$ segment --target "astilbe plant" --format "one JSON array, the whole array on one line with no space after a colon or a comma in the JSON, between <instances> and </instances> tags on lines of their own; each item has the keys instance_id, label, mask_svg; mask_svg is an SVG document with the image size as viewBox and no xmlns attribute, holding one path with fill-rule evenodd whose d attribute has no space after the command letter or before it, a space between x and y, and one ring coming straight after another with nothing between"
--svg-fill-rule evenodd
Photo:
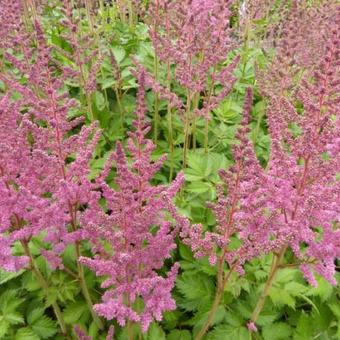
<instances>
[{"instance_id":1,"label":"astilbe plant","mask_svg":"<svg viewBox=\"0 0 340 340\"><path fill-rule=\"evenodd\" d=\"M339 256L340 242L339 219L339 194L340 186L337 177L339 169L339 118L338 114L339 96L339 11L330 17L324 26L329 28L323 32L323 54L319 53L319 62L313 61L314 67L310 69L304 68L296 54L285 54L285 58L291 57L290 66L298 70L294 74L303 72L298 81L283 74L285 84L296 83L293 87L288 85L284 91L273 91L269 93L268 125L272 142L270 159L267 167L266 180L261 193L255 193L246 198L245 203L253 201L261 197L266 201L262 208L268 239L276 239L278 247L275 251L272 265L266 285L251 318L250 328L256 330L255 324L277 272L284 264L284 255L289 247L298 261L288 264L299 267L309 283L317 285L313 273L315 271L331 283L336 285L334 260ZM254 223L254 213L240 217L246 223ZM303 21L295 21L303 25ZM291 42L294 46L294 36ZM277 66L274 60L273 67Z\"/></svg>"},{"instance_id":2,"label":"astilbe plant","mask_svg":"<svg viewBox=\"0 0 340 340\"><path fill-rule=\"evenodd\" d=\"M209 256L210 263L218 267L217 286L215 300L207 321L198 335L199 340L204 335L212 320L230 273L235 270L242 274L242 265L246 261L266 253L273 253L273 261L267 282L255 308L248 325L250 330L256 330L255 323L264 305L265 301L278 270L286 265L299 267L309 283L316 284L313 272L315 271L331 283L336 285L334 260L339 256L339 187L337 176L339 169L339 122L337 109L339 101L339 23L337 15L329 18L329 29L323 57L315 69L305 70L299 81L290 78L290 84L295 83L294 87L287 86L284 91L272 91L269 99L268 120L269 131L272 142L269 161L266 169L262 169L246 136L246 132L242 127L236 135L241 144L234 147L235 163L228 172L222 171L221 178L227 183L228 191L227 196L219 194L218 203L212 206L218 223L217 232L205 232L203 238L201 227L196 226L182 233L184 243L189 244L197 256ZM228 248L232 236L237 236L242 244L230 252ZM285 264L285 253L291 249L295 262ZM301 71L298 59L292 59L291 66ZM224 270L225 260L228 264L229 272Z\"/></svg>"},{"instance_id":3,"label":"astilbe plant","mask_svg":"<svg viewBox=\"0 0 340 340\"><path fill-rule=\"evenodd\" d=\"M248 125L250 121L250 113L252 105L252 90L248 88L246 94L242 122L235 136L238 144L233 146L233 154L235 163L227 170L220 170L220 176L224 184L218 188L217 202L209 205L215 214L217 223L215 230L204 232L201 225L184 228L181 233L184 243L191 247L196 257L208 256L210 264L217 267L217 283L214 302L207 318L196 338L201 340L209 328L213 320L222 297L223 293L232 273L244 274L243 266L245 262L275 248L276 241L268 243L266 239L267 234L261 231L262 225L256 222L254 217L254 224L241 224L238 217L252 210L253 213L262 202L257 201L242 204L243 200L252 192L256 192L265 183L265 175L255 155L252 144L246 135L250 132ZM231 240L236 237L241 241L239 246L235 248ZM225 186L227 190L227 195L224 191Z\"/></svg>"},{"instance_id":4,"label":"astilbe plant","mask_svg":"<svg viewBox=\"0 0 340 340\"><path fill-rule=\"evenodd\" d=\"M171 290L173 286L178 268L176 263L164 278L158 271L163 267L165 259L170 258L172 250L176 247L174 239L184 221L177 216L175 207L171 201L183 182L182 173L169 186L161 185L152 186L150 182L163 163L164 157L152 162L151 155L156 146L145 137L151 127L147 126L145 117L146 107L144 102L145 90L145 76L143 72L138 75L139 84L137 99L136 118L134 122L135 131L130 133L127 148L131 156L131 165L129 162L120 143L117 143L116 150L112 155L103 172L96 182L105 200L106 208L105 212L100 205L90 207L83 216L82 224L86 232L86 236L92 245L93 258L82 257L81 261L98 275L106 277L101 286L106 289L101 302L94 306L97 313L109 320L115 318L122 327L128 322L129 337L133 338L131 331L131 322L141 323L142 331L146 331L153 320L162 320L162 312L175 309L175 302L171 296ZM113 159L117 172L115 179L115 188L110 187L105 181Z\"/></svg>"},{"instance_id":5,"label":"astilbe plant","mask_svg":"<svg viewBox=\"0 0 340 340\"><path fill-rule=\"evenodd\" d=\"M233 72L239 60L238 55L225 67L229 52L236 46L230 26L231 9L230 11L231 1L221 0L167 1L157 1L150 3L150 35L155 51L155 61L154 78L158 81L158 63L160 62L167 67L166 87L170 91L173 82L178 84L183 88L186 97L183 109L179 111L184 122L183 168L185 166L190 140L190 134L193 134L193 144L195 148L196 141L194 132L197 119L202 118L206 120L204 147L208 153L208 140L210 112L218 106L231 90L236 79ZM170 149L172 147L172 111L168 108L169 132ZM155 126L157 122L157 106L156 108Z\"/></svg>"},{"instance_id":6,"label":"astilbe plant","mask_svg":"<svg viewBox=\"0 0 340 340\"><path fill-rule=\"evenodd\" d=\"M97 87L96 79L98 71L100 70L103 58L99 48L99 37L92 28L89 32L84 32L82 25L81 13L74 9L69 1L62 1L60 8L60 12L62 16L61 22L63 27L60 37L64 39L70 47L70 51L56 46L61 60L67 60L68 65L67 67L59 62L65 76L67 75L70 81L76 84L79 88L80 98L84 105L84 110L88 115L90 121L94 121L94 115L92 107L92 95L95 91ZM90 25L91 20L88 16L87 20Z\"/></svg>"},{"instance_id":7,"label":"astilbe plant","mask_svg":"<svg viewBox=\"0 0 340 340\"><path fill-rule=\"evenodd\" d=\"M23 115L20 111L21 101L12 102L10 92L1 98L0 105L1 114L0 112L1 122L0 129L1 141L0 145L1 153L0 169L1 225L1 261L0 267L8 271L18 271L27 265L29 261L29 256L14 256L12 253L12 247L16 241L23 241L28 240L33 236L39 234L45 225L41 218L41 211L47 210L48 202L43 197L51 168L45 160L49 157L39 150L32 150L29 139L30 133L30 122L27 115ZM7 134L11 131L10 135Z\"/></svg>"},{"instance_id":8,"label":"astilbe plant","mask_svg":"<svg viewBox=\"0 0 340 340\"><path fill-rule=\"evenodd\" d=\"M257 76L261 93L267 97L277 96L290 96L294 94L298 84L305 71L309 72L309 69L317 69L323 57L336 19L337 13L336 1L321 1L318 6L310 6L307 1L293 1L290 8L286 9L280 24L280 29L273 30L272 45L275 45L275 57L264 70L258 69ZM265 46L262 47L267 50Z\"/></svg>"},{"instance_id":9,"label":"astilbe plant","mask_svg":"<svg viewBox=\"0 0 340 340\"><path fill-rule=\"evenodd\" d=\"M28 243L33 236L44 230L45 240L50 246L51 250L41 248L41 253L46 257L53 269L64 267L60 256L68 244L75 244L77 259L80 255L80 243L83 238L79 222L79 217L83 208L90 204L91 200L96 200L98 195L93 191L88 176L90 172L89 164L100 135L95 124L88 126L83 125L78 134L72 134L73 129L82 124L82 118L68 120L68 113L76 104L74 100L69 98L64 88L62 75L58 75L51 57L51 48L47 46L43 32L37 21L31 43L25 48L33 48L33 52L23 51L24 56L32 57L21 59L17 51L13 53L5 52L5 57L19 72L21 79L9 72L4 72L0 77L9 90L20 95L20 100L10 105L8 94L2 101L4 115L3 128L9 128L8 124L12 124L11 129L12 137L5 139L15 147L16 152L9 152L11 144L2 143L7 150L4 154L8 157L3 162L4 190L8 190L7 195L14 197L8 198L8 203L15 198L13 195L24 196L27 207L23 206L22 200L12 201L12 209L7 208L3 215L8 217L12 222L8 227L13 227L13 219L16 224L16 229L11 237L13 241L20 240L34 268L34 260L29 251ZM101 322L92 309L92 302L86 286L82 265L78 262L78 278L85 298L96 322L101 328ZM4 114L14 106L13 117L9 118ZM20 162L16 159L21 153L24 158ZM15 168L6 168L12 164L17 164ZM61 326L65 333L65 325ZM4 249L7 255L8 250Z\"/></svg>"}]
</instances>

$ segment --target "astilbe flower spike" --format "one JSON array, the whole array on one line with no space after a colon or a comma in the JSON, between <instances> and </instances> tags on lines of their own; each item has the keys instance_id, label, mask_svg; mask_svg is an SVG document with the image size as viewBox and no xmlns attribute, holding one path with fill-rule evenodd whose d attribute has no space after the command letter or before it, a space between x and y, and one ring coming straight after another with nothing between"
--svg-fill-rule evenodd
<instances>
[{"instance_id":1,"label":"astilbe flower spike","mask_svg":"<svg viewBox=\"0 0 340 340\"><path fill-rule=\"evenodd\" d=\"M253 147L247 136L250 131L249 127L251 106L253 97L251 88L247 88L243 114L243 118L235 136L238 144L233 146L234 164L227 170L220 170L220 176L224 185L227 189L227 194L225 194L223 186L219 187L217 191L218 198L216 203L209 204L215 215L217 223L215 231L203 231L202 225L185 226L181 233L183 243L189 245L197 258L207 256L211 265L217 267L217 284L214 302L207 319L195 339L201 339L210 327L222 297L225 288L232 273L236 272L243 276L244 272L243 267L244 263L274 248L274 244L263 243L263 236L261 232L261 226L254 215L254 224L245 225L239 222L238 217L246 213L250 205L254 209L259 209L259 201L251 202L247 205L241 204L249 192L259 192L265 181L265 174L258 161L254 152ZM241 244L236 249L231 244L231 240L235 237L239 238Z\"/></svg>"},{"instance_id":2,"label":"astilbe flower spike","mask_svg":"<svg viewBox=\"0 0 340 340\"><path fill-rule=\"evenodd\" d=\"M339 10L336 15L330 17L327 24L330 29L325 37L323 54L315 67L309 70L305 70L300 82L295 87L288 97L283 94L272 93L270 97L270 107L268 111L268 118L269 130L272 140L271 156L268 165L266 190L267 200L267 221L271 223L269 229L280 242L289 245L300 262L308 262L301 268L310 283L316 284L307 268L313 268L332 283L337 284L333 276L335 272L334 258L339 256L339 182L336 178L339 168L339 52L340 15ZM295 67L299 68L299 60L291 60ZM296 109L297 104L302 105L302 113Z\"/></svg>"},{"instance_id":3,"label":"astilbe flower spike","mask_svg":"<svg viewBox=\"0 0 340 340\"><path fill-rule=\"evenodd\" d=\"M35 63L29 70L27 83L24 87L10 75L1 76L8 86L22 95L24 103L28 108L27 117L35 117L26 121L30 126L33 141L33 148L44 154L46 159L46 164L50 164L49 173L44 176L48 181L48 185L41 186L41 190L50 195L48 209L41 213L41 220L45 220L46 227L48 232L46 240L53 243L56 253L61 253L67 244L81 239L81 233L78 229L78 222L79 208L83 205L87 205L94 195L91 189L91 184L88 178L89 170L88 164L92 157L95 146L100 136L99 132L95 134L92 141L88 143L89 138L94 134L95 124L89 127L83 126L79 134L68 136L71 130L82 122L82 119L68 120L68 112L76 103L66 95L63 88L62 77L55 78L51 64L51 50L46 44L44 36L39 23L36 23L36 39L38 43L35 59ZM63 266L56 257L53 266ZM13 55L10 59L20 65L20 61ZM67 161L71 154L77 156L72 162ZM40 120L46 124L47 129L36 123ZM46 96L41 96L39 91L43 92ZM49 260L53 259L50 253ZM25 64L21 69L25 70ZM68 229L71 223L71 230Z\"/></svg>"},{"instance_id":4,"label":"astilbe flower spike","mask_svg":"<svg viewBox=\"0 0 340 340\"><path fill-rule=\"evenodd\" d=\"M194 114L205 119L210 119L210 112L227 96L236 80L232 73L239 60L238 56L227 66L220 67L226 60L229 52L236 46L232 36L232 31L229 27L231 13L230 9L231 1L221 0L215 0L203 1L199 0L191 1L156 1L152 2L150 8L150 34L157 57L163 62L175 66L175 73L174 78L181 86L187 90L191 102L195 94L205 93L203 100L202 108L194 107ZM216 95L212 95L212 88L217 84L222 85L222 90Z\"/></svg>"},{"instance_id":5,"label":"astilbe flower spike","mask_svg":"<svg viewBox=\"0 0 340 340\"><path fill-rule=\"evenodd\" d=\"M184 221L175 214L176 209L171 200L182 185L183 175L179 174L176 180L169 186L162 185L152 186L150 181L163 164L164 156L155 162L151 161L151 154L156 146L145 137L149 130L145 120L146 107L144 102L145 88L145 76L143 72L138 75L139 85L137 96L137 108L135 112L136 118L134 122L135 132L130 132L127 148L132 158L130 166L123 149L121 143L117 143L116 150L112 155L97 183L106 202L106 212L99 206L92 205L83 217L82 223L87 233L87 238L92 243L93 258L82 257L80 261L94 271L99 276L107 276L101 287L107 289L102 298L102 302L94 306L97 313L107 319L116 318L121 327L130 321L140 323L145 333L153 319L161 321L163 311L175 309L175 302L171 296L171 292L178 268L176 263L165 278L156 272L162 268L165 259L170 258L171 251L175 248L174 238ZM112 160L114 161L117 172L114 189L105 182L105 178L110 170Z\"/></svg>"},{"instance_id":6,"label":"astilbe flower spike","mask_svg":"<svg viewBox=\"0 0 340 340\"><path fill-rule=\"evenodd\" d=\"M317 283L313 274L316 272L333 284L337 284L335 277L335 260L340 254L339 205L340 184L337 176L340 166L339 159L339 51L340 15L339 11L328 18L326 25L329 29L324 32L323 51L318 62L308 57L308 63L312 60L314 67L306 70L300 59L284 50L278 50L286 58L290 57L290 65L299 73L303 72L299 82L285 74L284 78L294 84L294 88L289 86L283 92L279 91L266 92L269 98L268 123L272 142L270 159L267 167L266 180L261 191L252 193L243 201L246 206L260 198L264 201L258 215L262 218L263 232L268 235L262 241L275 240L277 244L269 277L262 294L252 315L250 325L255 323L261 311L276 273L284 264L284 254L290 248L295 256L296 262L292 264L300 268L307 281L315 287ZM240 223L254 224L254 213L250 211L247 215L240 216ZM296 20L296 25L305 23ZM274 60L273 67L277 65ZM283 58L279 53L278 58Z\"/></svg>"},{"instance_id":7,"label":"astilbe flower spike","mask_svg":"<svg viewBox=\"0 0 340 340\"><path fill-rule=\"evenodd\" d=\"M232 1L220 0L195 0L193 1L153 1L151 5L152 20L150 33L157 56L164 62L169 62L175 65L176 69L175 77L181 85L194 93L205 91L207 79L213 67L226 60L226 56L234 46L229 25L229 20L231 15L230 6Z\"/></svg>"},{"instance_id":8,"label":"astilbe flower spike","mask_svg":"<svg viewBox=\"0 0 340 340\"><path fill-rule=\"evenodd\" d=\"M48 208L48 202L42 197L46 183L45 178L48 178L49 172L52 168L46 162L47 156L39 150L31 150L31 146L29 140L30 130L27 121L28 117L21 114L20 109L21 101L12 102L10 92L0 99L0 135L1 139L0 146L1 153L0 168L0 241L1 245L0 250L1 254L0 267L8 271L16 271L27 265L29 259L25 256L13 256L11 248L16 241L29 239L33 236L39 234L44 227L44 224L41 219L41 212Z\"/></svg>"},{"instance_id":9,"label":"astilbe flower spike","mask_svg":"<svg viewBox=\"0 0 340 340\"><path fill-rule=\"evenodd\" d=\"M171 94L171 86L180 86L185 94L183 105L175 105L173 100L168 107L167 114L169 122L169 141L172 159L173 155L172 107L175 107L183 122L184 137L183 146L183 159L182 168L186 167L187 157L191 141L196 148L196 137L194 132L197 120L203 118L205 122L204 139L204 150L208 153L209 135L209 122L212 113L231 91L236 79L233 73L239 61L239 56L233 57L231 61L227 63L229 53L236 45L230 25L231 12L230 7L233 1L223 0L166 1L160 0L150 2L149 31L155 52L154 83L153 89L157 96L156 101L160 98L174 98ZM160 86L161 80L158 74L158 63L167 67L166 89ZM155 136L157 136L157 122L158 110L155 112ZM173 171L173 164L171 164L170 177Z\"/></svg>"},{"instance_id":10,"label":"astilbe flower spike","mask_svg":"<svg viewBox=\"0 0 340 340\"><path fill-rule=\"evenodd\" d=\"M77 260L80 256L83 234L79 221L80 215L93 200L97 201L99 194L92 189L93 185L89 179L90 169L89 165L101 133L94 122L91 126L82 125L83 118L68 119L69 110L77 105L74 99L69 98L63 83L66 76L54 67L52 49L47 45L41 25L36 21L30 44L22 46L13 45L13 52L5 52L5 58L20 71L14 74L7 69L0 75L0 79L6 84L7 88L20 94L21 99L14 104L18 106L16 117L17 121L11 121L13 134L20 133L21 125L26 128L22 144L14 144L16 153L4 153L7 157L4 163L4 185L1 189L6 190L6 185L16 193L25 193L26 200L31 198L26 207L19 201L13 202L11 209L7 208L6 214L13 214L10 216L12 223L4 231L7 242L4 252L8 258L9 248L17 239L21 241L25 250L29 251L28 244L32 237L43 231L45 236L46 248L40 249L41 254L47 259L52 269L65 269L60 255L68 244L75 245ZM93 311L84 276L83 267L77 261L78 275L82 291L93 317L99 328L103 327L101 321ZM6 168L15 162L20 151L28 160L26 164L18 163L19 167L15 168L14 179L10 182L6 177L14 170ZM30 53L23 52L27 58L21 58L21 47L32 49ZM14 194L7 189L8 203L15 198ZM81 126L79 134L73 134L73 129ZM29 219L36 212L34 222Z\"/></svg>"},{"instance_id":11,"label":"astilbe flower spike","mask_svg":"<svg viewBox=\"0 0 340 340\"><path fill-rule=\"evenodd\" d=\"M209 261L211 265L216 265L224 267L224 263L228 263L228 267L238 272L242 275L244 272L242 266L246 261L259 255L264 249L260 242L258 243L253 239L248 239L247 233L244 228L252 228L252 226L239 225L236 217L244 214L243 209L248 209L241 204L250 191L255 191L260 188L265 180L264 172L259 163L253 150L252 144L248 139L247 134L250 130L248 126L250 119L250 113L252 101L252 90L248 87L245 101L241 125L236 134L237 144L233 146L233 154L235 163L227 170L220 170L220 177L227 189L227 195L224 191L223 186L217 187L217 202L209 205L215 214L217 223L215 232L203 232L201 226L197 225L192 228L186 229L182 231L183 242L192 248L196 257L209 256ZM233 250L228 249L232 237L238 235L244 243L238 248ZM222 255L216 255L219 253L218 249L222 250ZM248 233L255 232L253 230Z\"/></svg>"}]
</instances>

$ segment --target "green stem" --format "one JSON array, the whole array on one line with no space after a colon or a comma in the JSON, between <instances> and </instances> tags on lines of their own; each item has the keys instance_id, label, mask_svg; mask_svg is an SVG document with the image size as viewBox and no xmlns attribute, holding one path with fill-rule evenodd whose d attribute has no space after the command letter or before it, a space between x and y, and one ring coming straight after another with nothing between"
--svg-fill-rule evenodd
<instances>
[{"instance_id":1,"label":"green stem","mask_svg":"<svg viewBox=\"0 0 340 340\"><path fill-rule=\"evenodd\" d=\"M208 154L209 148L208 149L209 143L209 123L208 119L205 118L205 122L204 137L205 137L204 142L204 148L205 154Z\"/></svg>"},{"instance_id":2,"label":"green stem","mask_svg":"<svg viewBox=\"0 0 340 340\"><path fill-rule=\"evenodd\" d=\"M79 259L81 255L80 246L79 242L76 242L76 248L77 264L79 279L79 281L82 292L87 304L90 311L93 319L98 328L102 330L104 327L103 323L95 312L93 308L93 305L91 297L87 286L85 277L84 273L84 269L80 262L79 263Z\"/></svg>"},{"instance_id":3,"label":"green stem","mask_svg":"<svg viewBox=\"0 0 340 340\"><path fill-rule=\"evenodd\" d=\"M122 105L121 102L120 94L118 90L118 88L115 84L114 89L114 90L117 102L120 115L121 123L122 133L124 136L124 125L125 113Z\"/></svg>"},{"instance_id":4,"label":"green stem","mask_svg":"<svg viewBox=\"0 0 340 340\"><path fill-rule=\"evenodd\" d=\"M85 4L87 19L88 19L89 27L92 34L94 31L94 27L93 20L91 12L91 1L87 0L85 0Z\"/></svg>"},{"instance_id":5,"label":"green stem","mask_svg":"<svg viewBox=\"0 0 340 340\"><path fill-rule=\"evenodd\" d=\"M94 116L93 112L92 105L91 95L87 93L85 93L86 100L88 112L89 114L90 122L93 122L94 120Z\"/></svg>"},{"instance_id":6,"label":"green stem","mask_svg":"<svg viewBox=\"0 0 340 340\"><path fill-rule=\"evenodd\" d=\"M129 25L131 30L135 29L134 28L134 18L133 5L131 0L128 1L129 21Z\"/></svg>"},{"instance_id":7,"label":"green stem","mask_svg":"<svg viewBox=\"0 0 340 340\"><path fill-rule=\"evenodd\" d=\"M282 265L282 261L287 247L284 247L280 252L280 253L274 255L269 275L263 291L251 316L251 322L256 323L257 320L262 310L265 303L266 299L273 284L276 274L281 267Z\"/></svg>"},{"instance_id":8,"label":"green stem","mask_svg":"<svg viewBox=\"0 0 340 340\"><path fill-rule=\"evenodd\" d=\"M207 320L196 337L195 336L195 340L201 340L206 333L210 327L216 314L217 310L219 306L226 286L231 276L231 275L234 271L235 266L231 267L229 271L225 276L224 274L223 269L223 264L225 260L224 258L225 254L220 258L218 266L217 283L217 287L213 304L211 309L210 310Z\"/></svg>"},{"instance_id":9,"label":"green stem","mask_svg":"<svg viewBox=\"0 0 340 340\"><path fill-rule=\"evenodd\" d=\"M184 136L183 156L183 159L182 168L185 169L187 164L187 155L189 147L189 140L190 124L190 120L191 100L191 94L189 90L187 92L187 97L186 110L185 117Z\"/></svg>"},{"instance_id":10,"label":"green stem","mask_svg":"<svg viewBox=\"0 0 340 340\"><path fill-rule=\"evenodd\" d=\"M134 333L132 328L132 324L130 320L129 321L128 319L127 324L128 340L134 340Z\"/></svg>"},{"instance_id":11,"label":"green stem","mask_svg":"<svg viewBox=\"0 0 340 340\"><path fill-rule=\"evenodd\" d=\"M193 150L196 150L196 120L194 117L192 125L192 140ZM197 93L195 93L193 101L193 111L195 111L198 107L199 106L200 94L198 91ZM195 118L195 115L194 116Z\"/></svg>"},{"instance_id":12,"label":"green stem","mask_svg":"<svg viewBox=\"0 0 340 340\"><path fill-rule=\"evenodd\" d=\"M202 328L201 329L199 333L195 338L195 340L201 340L208 330L212 322L215 315L220 304L221 298L222 298L223 290L222 290L218 288L216 292L213 304L208 316L208 318L206 322Z\"/></svg>"},{"instance_id":13,"label":"green stem","mask_svg":"<svg viewBox=\"0 0 340 340\"><path fill-rule=\"evenodd\" d=\"M168 130L169 141L170 153L170 163L171 161L170 167L169 182L171 182L173 177L174 165L174 150L173 129L173 124L172 109L169 102L168 102L167 106L167 110ZM171 90L171 69L170 62L168 59L167 64L167 86L169 90L170 92Z\"/></svg>"},{"instance_id":14,"label":"green stem","mask_svg":"<svg viewBox=\"0 0 340 340\"><path fill-rule=\"evenodd\" d=\"M30 251L27 241L21 241L24 251L27 257L29 257L30 264L30 268L34 274L41 287L45 292L46 297L48 296L49 292L48 293L49 287L48 282L47 282L37 266L36 265L32 254ZM62 332L64 336L67 336L67 328L60 308L57 302L53 302L52 305L53 310L56 317L61 328Z\"/></svg>"},{"instance_id":15,"label":"green stem","mask_svg":"<svg viewBox=\"0 0 340 340\"><path fill-rule=\"evenodd\" d=\"M153 116L154 124L154 143L157 144L158 137L159 119L159 97L158 93L155 93L154 106L154 118ZM157 55L155 53L154 64L154 77L156 81L158 81L159 71L159 63Z\"/></svg>"},{"instance_id":16,"label":"green stem","mask_svg":"<svg viewBox=\"0 0 340 340\"><path fill-rule=\"evenodd\" d=\"M170 106L168 104L168 114L167 112L168 124L169 141L170 151L170 167L169 182L171 182L173 177L174 167L174 150L173 131L172 110Z\"/></svg>"}]
</instances>

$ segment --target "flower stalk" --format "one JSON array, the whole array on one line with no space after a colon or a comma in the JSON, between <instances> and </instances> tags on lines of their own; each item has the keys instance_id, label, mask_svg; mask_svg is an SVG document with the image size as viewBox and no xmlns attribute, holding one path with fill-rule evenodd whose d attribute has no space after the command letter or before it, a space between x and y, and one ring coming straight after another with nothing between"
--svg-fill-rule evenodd
<instances>
[{"instance_id":1,"label":"flower stalk","mask_svg":"<svg viewBox=\"0 0 340 340\"><path fill-rule=\"evenodd\" d=\"M46 297L48 296L49 292L49 288L50 288L48 283L38 268L35 263L34 258L29 248L28 243L27 241L23 240L21 243L23 247L25 255L29 258L29 269L31 269L35 276L41 287L45 292ZM56 301L52 303L52 307L63 335L67 337L67 328L60 308L57 302Z\"/></svg>"}]
</instances>

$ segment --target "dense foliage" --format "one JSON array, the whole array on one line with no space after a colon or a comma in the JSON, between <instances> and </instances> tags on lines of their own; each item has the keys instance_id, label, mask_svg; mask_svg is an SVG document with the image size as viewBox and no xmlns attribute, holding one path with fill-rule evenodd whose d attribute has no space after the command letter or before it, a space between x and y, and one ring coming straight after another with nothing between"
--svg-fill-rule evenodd
<instances>
[{"instance_id":1,"label":"dense foliage","mask_svg":"<svg viewBox=\"0 0 340 340\"><path fill-rule=\"evenodd\" d=\"M339 122L340 82L340 8L336 0L111 0L0 0L0 339L30 340L49 339L183 339L233 340L264 339L340 339L340 320L339 260L340 256L340 126Z\"/></svg>"}]
</instances>

